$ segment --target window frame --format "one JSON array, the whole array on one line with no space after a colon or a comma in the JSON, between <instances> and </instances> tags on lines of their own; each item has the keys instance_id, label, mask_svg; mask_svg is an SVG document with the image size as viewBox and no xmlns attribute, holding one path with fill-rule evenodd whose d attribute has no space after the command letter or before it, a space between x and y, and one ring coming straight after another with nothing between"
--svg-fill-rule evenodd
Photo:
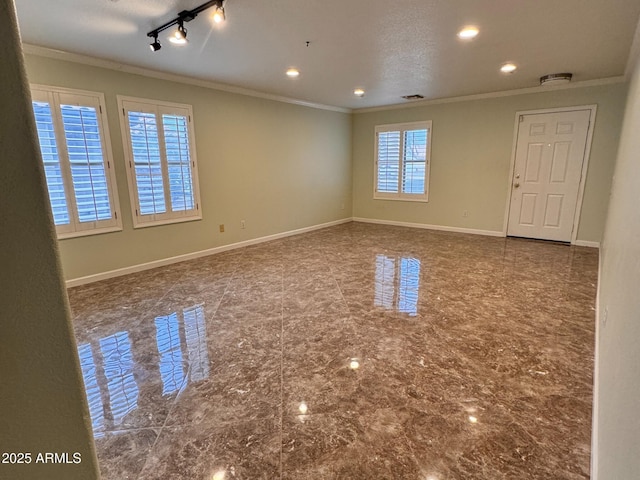
<instances>
[{"instance_id":1,"label":"window frame","mask_svg":"<svg viewBox=\"0 0 640 480\"><path fill-rule=\"evenodd\" d=\"M201 220L202 214L195 141L195 128L193 118L193 110L191 105L136 97L117 95L117 99L127 176L127 180L130 198L131 210L134 228L141 228L178 223ZM152 113L156 115L156 124L158 128L158 138L165 205L171 208L167 155L162 122L157 120L164 114L187 115L187 127L188 133L190 169L194 204L195 208L191 210L177 211L168 211L163 213L145 214L140 213L140 204L134 162L133 150L127 111L134 111L144 113Z\"/></svg>"},{"instance_id":2,"label":"window frame","mask_svg":"<svg viewBox=\"0 0 640 480\"><path fill-rule=\"evenodd\" d=\"M104 93L38 84L31 84L30 87L33 112L33 102L45 102L49 104L51 113L53 129L63 182L66 204L70 219L69 225L55 225L57 240L122 231L123 230L116 177ZM71 170L71 166L61 110L61 105L81 105L95 108L102 151L102 157L112 218L107 220L98 220L90 222L80 222ZM45 178L48 193L48 185Z\"/></svg>"},{"instance_id":3,"label":"window frame","mask_svg":"<svg viewBox=\"0 0 640 480\"><path fill-rule=\"evenodd\" d=\"M430 186L431 146L433 133L432 120L426 120L424 121L379 125L375 126L374 133L374 175L373 198L377 200L388 200L418 202L427 203L429 198ZM425 163L425 175L424 182L425 190L424 194L408 193L402 192L402 188L404 169L404 161L403 149L405 138L405 131L426 130L427 132ZM398 192L378 192L379 158L379 134L386 132L394 132L397 131L400 133L400 141L398 163Z\"/></svg>"}]
</instances>

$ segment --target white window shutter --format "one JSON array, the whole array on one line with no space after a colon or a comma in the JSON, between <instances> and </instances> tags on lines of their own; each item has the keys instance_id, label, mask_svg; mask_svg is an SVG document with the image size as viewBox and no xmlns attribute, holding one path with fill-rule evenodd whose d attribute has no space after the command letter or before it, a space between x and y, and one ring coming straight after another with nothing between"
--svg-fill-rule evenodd
<instances>
[{"instance_id":1,"label":"white window shutter","mask_svg":"<svg viewBox=\"0 0 640 480\"><path fill-rule=\"evenodd\" d=\"M171 205L173 212L193 210L195 205L193 186L193 181L191 173L191 164L189 144L188 120L187 115L163 114L162 119L164 134L169 182Z\"/></svg>"},{"instance_id":2,"label":"white window shutter","mask_svg":"<svg viewBox=\"0 0 640 480\"><path fill-rule=\"evenodd\" d=\"M421 129L419 130L408 130L404 132L403 164L402 185L402 193L413 194L425 194L425 188L426 159L427 145L427 129Z\"/></svg>"},{"instance_id":3,"label":"white window shutter","mask_svg":"<svg viewBox=\"0 0 640 480\"><path fill-rule=\"evenodd\" d=\"M60 109L64 131L79 222L94 222L112 219L113 215L109 197L108 183L103 155L103 147L100 133L96 108L91 106L61 105Z\"/></svg>"},{"instance_id":4,"label":"white window shutter","mask_svg":"<svg viewBox=\"0 0 640 480\"><path fill-rule=\"evenodd\" d=\"M376 144L374 198L379 199L399 200L424 202L428 201L430 161L431 133L431 121L375 126Z\"/></svg>"},{"instance_id":5,"label":"white window shutter","mask_svg":"<svg viewBox=\"0 0 640 480\"><path fill-rule=\"evenodd\" d=\"M129 166L129 185L132 196L135 200L134 211L134 227L140 227L200 219L198 184L190 106L128 97L118 97L118 102L123 115L122 129L125 149Z\"/></svg>"},{"instance_id":6,"label":"white window shutter","mask_svg":"<svg viewBox=\"0 0 640 480\"><path fill-rule=\"evenodd\" d=\"M400 150L400 141L401 137L399 131L378 132L378 134L377 177L377 192L397 193L398 189L400 172L399 168Z\"/></svg>"},{"instance_id":7,"label":"white window shutter","mask_svg":"<svg viewBox=\"0 0 640 480\"><path fill-rule=\"evenodd\" d=\"M157 118L155 113L128 111L128 121L133 159L135 177L140 215L152 215L167 212L166 207L164 189L157 122Z\"/></svg>"},{"instance_id":8,"label":"white window shutter","mask_svg":"<svg viewBox=\"0 0 640 480\"><path fill-rule=\"evenodd\" d=\"M48 102L40 101L34 101L33 106L40 148L43 161L47 186L55 225L68 225L71 221L68 208L61 164L56 139L51 106Z\"/></svg>"},{"instance_id":9,"label":"white window shutter","mask_svg":"<svg viewBox=\"0 0 640 480\"><path fill-rule=\"evenodd\" d=\"M110 147L105 115L102 111L103 96L99 93L78 91L59 87L33 86L32 91L32 102L51 206L58 237L62 238L121 230L121 225L118 215L118 202L113 193L115 189L115 177L110 168Z\"/></svg>"}]
</instances>

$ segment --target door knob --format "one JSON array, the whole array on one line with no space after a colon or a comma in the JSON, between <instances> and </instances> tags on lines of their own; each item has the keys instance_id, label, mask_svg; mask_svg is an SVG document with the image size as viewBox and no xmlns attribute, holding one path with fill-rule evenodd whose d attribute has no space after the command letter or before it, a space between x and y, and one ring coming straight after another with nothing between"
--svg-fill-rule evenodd
<instances>
[{"instance_id":1,"label":"door knob","mask_svg":"<svg viewBox=\"0 0 640 480\"><path fill-rule=\"evenodd\" d=\"M520 184L519 183L515 183L514 186L514 188L519 188Z\"/></svg>"}]
</instances>

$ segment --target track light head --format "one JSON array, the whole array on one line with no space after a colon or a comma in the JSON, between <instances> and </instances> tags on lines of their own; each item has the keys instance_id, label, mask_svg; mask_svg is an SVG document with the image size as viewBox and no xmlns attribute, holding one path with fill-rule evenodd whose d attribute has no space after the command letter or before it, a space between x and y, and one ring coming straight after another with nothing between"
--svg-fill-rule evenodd
<instances>
[{"instance_id":1,"label":"track light head","mask_svg":"<svg viewBox=\"0 0 640 480\"><path fill-rule=\"evenodd\" d=\"M186 44L187 42L187 31L184 27L182 21L180 21L179 24L178 28L170 38L170 41L175 44L182 45Z\"/></svg>"},{"instance_id":2,"label":"track light head","mask_svg":"<svg viewBox=\"0 0 640 480\"><path fill-rule=\"evenodd\" d=\"M223 4L220 4L222 5L216 7L216 10L213 16L213 21L216 23L220 23L227 19L226 18L225 12Z\"/></svg>"},{"instance_id":3,"label":"track light head","mask_svg":"<svg viewBox=\"0 0 640 480\"><path fill-rule=\"evenodd\" d=\"M151 51L155 52L161 49L161 45L158 39L157 33L153 38L154 38L154 40L150 45L150 47Z\"/></svg>"}]
</instances>

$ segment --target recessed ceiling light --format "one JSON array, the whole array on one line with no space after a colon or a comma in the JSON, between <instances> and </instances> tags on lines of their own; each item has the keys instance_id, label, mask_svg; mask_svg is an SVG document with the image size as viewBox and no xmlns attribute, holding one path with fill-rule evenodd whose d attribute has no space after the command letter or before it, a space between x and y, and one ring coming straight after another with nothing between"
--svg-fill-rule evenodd
<instances>
[{"instance_id":1,"label":"recessed ceiling light","mask_svg":"<svg viewBox=\"0 0 640 480\"><path fill-rule=\"evenodd\" d=\"M479 31L478 27L472 26L467 26L458 32L457 36L461 39L465 40L469 40L473 39L478 35Z\"/></svg>"},{"instance_id":2,"label":"recessed ceiling light","mask_svg":"<svg viewBox=\"0 0 640 480\"><path fill-rule=\"evenodd\" d=\"M286 75L292 78L298 77L300 74L299 70L295 68L290 68L286 71Z\"/></svg>"},{"instance_id":3,"label":"recessed ceiling light","mask_svg":"<svg viewBox=\"0 0 640 480\"><path fill-rule=\"evenodd\" d=\"M502 65L500 69L501 72L507 74L513 73L517 68L517 66L513 63L508 62Z\"/></svg>"},{"instance_id":4,"label":"recessed ceiling light","mask_svg":"<svg viewBox=\"0 0 640 480\"><path fill-rule=\"evenodd\" d=\"M357 96L359 97L363 97L365 93L365 91L364 90L360 88L356 88L353 93Z\"/></svg>"}]
</instances>

